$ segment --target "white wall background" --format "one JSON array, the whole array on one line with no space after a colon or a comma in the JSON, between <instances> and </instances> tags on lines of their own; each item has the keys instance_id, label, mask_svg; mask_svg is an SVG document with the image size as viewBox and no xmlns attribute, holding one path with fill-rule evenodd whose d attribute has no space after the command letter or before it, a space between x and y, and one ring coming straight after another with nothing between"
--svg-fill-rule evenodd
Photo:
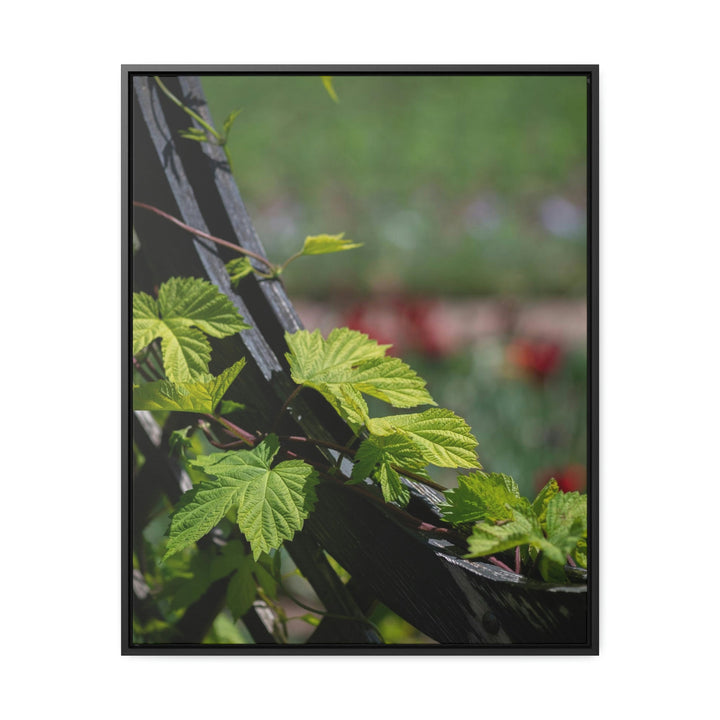
<instances>
[{"instance_id":1,"label":"white wall background","mask_svg":"<svg viewBox=\"0 0 720 720\"><path fill-rule=\"evenodd\" d=\"M16 717L34 718L67 713L78 719L118 716L194 718L219 713L229 717L386 717L567 716L706 715L716 674L716 546L718 394L716 336L718 233L716 27L709 2L547 2L413 4L312 2L282 4L127 2L115 6L69 0L65 3L10 4L3 12L2 206L3 412L5 423L0 499L3 519L2 648L6 659L1 702ZM600 63L601 88L601 505L601 653L599 658L470 657L122 658L120 652L120 81L120 64L255 64L344 63L383 64Z\"/></svg>"}]
</instances>

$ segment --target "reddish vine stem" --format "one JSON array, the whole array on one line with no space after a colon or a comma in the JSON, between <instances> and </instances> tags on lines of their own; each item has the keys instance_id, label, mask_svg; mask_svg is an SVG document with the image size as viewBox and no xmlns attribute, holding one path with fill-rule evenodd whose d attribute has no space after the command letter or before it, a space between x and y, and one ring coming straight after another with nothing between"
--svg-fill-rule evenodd
<instances>
[{"instance_id":1,"label":"reddish vine stem","mask_svg":"<svg viewBox=\"0 0 720 720\"><path fill-rule=\"evenodd\" d=\"M307 443L335 450L345 455L355 457L356 451L350 448L332 442L301 436L280 436L281 440Z\"/></svg>"},{"instance_id":2,"label":"reddish vine stem","mask_svg":"<svg viewBox=\"0 0 720 720\"><path fill-rule=\"evenodd\" d=\"M164 375L161 369L163 365L160 365L160 369L153 364L149 355L144 358L144 364L147 371L152 375L154 380L160 380L164 379Z\"/></svg>"},{"instance_id":3,"label":"reddish vine stem","mask_svg":"<svg viewBox=\"0 0 720 720\"><path fill-rule=\"evenodd\" d=\"M152 342L149 347L154 359L157 364L157 368L161 369L164 367L160 351L157 346L156 342Z\"/></svg>"},{"instance_id":4,"label":"reddish vine stem","mask_svg":"<svg viewBox=\"0 0 720 720\"><path fill-rule=\"evenodd\" d=\"M143 378L147 382L153 382L153 378L149 376L146 370L137 359L137 358L133 356L133 364L135 368L138 372Z\"/></svg>"},{"instance_id":5,"label":"reddish vine stem","mask_svg":"<svg viewBox=\"0 0 720 720\"><path fill-rule=\"evenodd\" d=\"M231 442L225 443L221 443L208 438L210 443L215 447L223 450L227 450L234 449L241 446L245 446L247 443L243 440L238 440Z\"/></svg>"},{"instance_id":6,"label":"reddish vine stem","mask_svg":"<svg viewBox=\"0 0 720 720\"><path fill-rule=\"evenodd\" d=\"M138 366L143 368L147 374L150 382L160 380L164 378L163 373L152 364L150 360L150 354L146 353L141 361L137 359ZM135 356L133 359L136 360Z\"/></svg>"},{"instance_id":7,"label":"reddish vine stem","mask_svg":"<svg viewBox=\"0 0 720 720\"><path fill-rule=\"evenodd\" d=\"M448 488L435 482L430 479L407 470L399 466L394 466L393 464L392 468L401 475L408 479L413 480L437 490L443 492Z\"/></svg>"},{"instance_id":8,"label":"reddish vine stem","mask_svg":"<svg viewBox=\"0 0 720 720\"><path fill-rule=\"evenodd\" d=\"M511 568L504 563L493 556L487 558L489 562L495 565L512 573L515 572ZM518 574L520 573L515 573Z\"/></svg>"},{"instance_id":9,"label":"reddish vine stem","mask_svg":"<svg viewBox=\"0 0 720 720\"><path fill-rule=\"evenodd\" d=\"M227 241L188 225L180 220L154 206L137 201L133 201L134 206L143 208L151 211L172 222L183 229L197 236L211 241L215 243L229 248L260 261L273 272L277 269L272 263L262 256L233 243Z\"/></svg>"},{"instance_id":10,"label":"reddish vine stem","mask_svg":"<svg viewBox=\"0 0 720 720\"><path fill-rule=\"evenodd\" d=\"M205 417L220 424L229 431L231 435L238 438L246 444L252 447L254 447L256 440L255 436L226 419L220 416L205 414Z\"/></svg>"},{"instance_id":11,"label":"reddish vine stem","mask_svg":"<svg viewBox=\"0 0 720 720\"><path fill-rule=\"evenodd\" d=\"M377 505L397 518L403 525L425 533L441 534L457 544L465 544L466 540L462 535L453 529L439 526L426 522L397 506L389 503L373 494L366 488L360 485L349 485L348 487L351 491L361 495Z\"/></svg>"},{"instance_id":12,"label":"reddish vine stem","mask_svg":"<svg viewBox=\"0 0 720 720\"><path fill-rule=\"evenodd\" d=\"M282 440L304 442L336 450L341 453L351 457L355 457L357 451L351 448L331 442L312 438L308 438L301 436L282 436ZM395 471L407 478L419 482L442 492L447 488L429 479L406 470L398 466L392 466Z\"/></svg>"}]
</instances>

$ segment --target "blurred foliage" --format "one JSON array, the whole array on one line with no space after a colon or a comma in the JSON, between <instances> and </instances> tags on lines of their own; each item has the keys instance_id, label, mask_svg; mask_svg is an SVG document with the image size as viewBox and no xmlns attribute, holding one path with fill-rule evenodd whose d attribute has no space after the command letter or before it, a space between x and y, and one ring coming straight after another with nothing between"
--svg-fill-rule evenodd
<instances>
[{"instance_id":1,"label":"blurred foliage","mask_svg":"<svg viewBox=\"0 0 720 720\"><path fill-rule=\"evenodd\" d=\"M202 82L216 124L236 108L244 109L227 146L240 190L269 257L279 259L299 250L306 235L344 232L365 247L341 257L315 258L304 273L300 262L285 279L290 293L321 297L333 292L369 292L381 288L438 294L585 295L586 89L585 77L417 76L334 76L339 103L332 102L318 76L207 76Z\"/></svg>"},{"instance_id":2,"label":"blurred foliage","mask_svg":"<svg viewBox=\"0 0 720 720\"><path fill-rule=\"evenodd\" d=\"M370 619L377 628L384 642L388 644L422 644L429 645L436 644L436 642L418 630L381 603L377 603L376 606L370 616Z\"/></svg>"},{"instance_id":3,"label":"blurred foliage","mask_svg":"<svg viewBox=\"0 0 720 720\"><path fill-rule=\"evenodd\" d=\"M566 489L585 491L584 469L587 461L587 404L586 400L587 362L585 352L577 349L562 349L552 365L538 367L535 371L517 362L517 341L491 340L441 359L430 359L419 356L406 358L427 381L432 395L441 406L451 407L469 423L478 442L478 455L485 470L504 473L514 477L522 495L532 498L550 477L578 475ZM441 474L433 468L433 477L449 486L456 486L456 472Z\"/></svg>"}]
</instances>

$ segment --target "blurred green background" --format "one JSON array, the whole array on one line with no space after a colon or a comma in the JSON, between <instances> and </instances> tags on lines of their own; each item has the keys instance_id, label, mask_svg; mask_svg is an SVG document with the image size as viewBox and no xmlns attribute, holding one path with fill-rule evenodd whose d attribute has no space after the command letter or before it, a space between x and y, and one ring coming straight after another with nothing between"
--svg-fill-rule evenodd
<instances>
[{"instance_id":1,"label":"blurred green background","mask_svg":"<svg viewBox=\"0 0 720 720\"><path fill-rule=\"evenodd\" d=\"M285 257L297 249L306 235L345 232L347 237L366 244L361 252L308 260L285 280L290 293L324 297L331 291L371 292L389 287L412 292L460 295L585 296L586 84L585 77L429 76L343 76L332 78L340 103L333 103L317 77L203 77L203 83L217 127L232 110L242 108L228 143L241 193L270 257Z\"/></svg>"},{"instance_id":2,"label":"blurred green background","mask_svg":"<svg viewBox=\"0 0 720 720\"><path fill-rule=\"evenodd\" d=\"M202 81L216 127L235 109L242 109L227 143L240 193L270 258L279 261L299 249L306 235L341 232L364 247L354 251L299 259L282 278L307 327L350 325L388 343L428 381L435 400L467 418L480 442L479 455L486 469L511 473L528 496L546 474L581 473L586 460L586 138L587 88L585 76L336 76L331 80L340 102L333 102L318 76L205 76Z\"/></svg>"},{"instance_id":3,"label":"blurred green background","mask_svg":"<svg viewBox=\"0 0 720 720\"><path fill-rule=\"evenodd\" d=\"M340 102L333 102L318 76L260 76L205 76L202 80L216 128L234 109L243 109L231 131L228 147L240 192L270 259L280 262L300 248L306 235L341 233L364 247L340 254L300 258L282 278L307 328L347 325L386 342L425 379L436 402L466 418L479 442L478 453L485 470L510 473L530 498L553 475L565 490L585 490L587 423L586 257L587 87L584 76L335 76L332 81ZM380 607L374 619L395 642L424 641L390 612ZM448 486L456 485L455 473L438 471L433 476Z\"/></svg>"}]
</instances>

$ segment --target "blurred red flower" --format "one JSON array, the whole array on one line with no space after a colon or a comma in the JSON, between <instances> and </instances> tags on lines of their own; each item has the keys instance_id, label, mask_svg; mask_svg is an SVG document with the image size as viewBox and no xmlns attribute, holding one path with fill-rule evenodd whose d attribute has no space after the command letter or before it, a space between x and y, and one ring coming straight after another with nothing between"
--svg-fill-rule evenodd
<instances>
[{"instance_id":1,"label":"blurred red flower","mask_svg":"<svg viewBox=\"0 0 720 720\"><path fill-rule=\"evenodd\" d=\"M570 464L563 467L543 471L538 474L536 478L536 492L540 490L553 478L556 480L561 491L566 492L578 491L579 492L585 492L586 488L586 470L585 466L578 464Z\"/></svg>"},{"instance_id":2,"label":"blurred red flower","mask_svg":"<svg viewBox=\"0 0 720 720\"><path fill-rule=\"evenodd\" d=\"M344 313L342 324L351 329L364 333L379 343L392 345L387 354L396 356L402 348L399 348L400 340L391 318L384 313L364 302L358 302L352 306Z\"/></svg>"},{"instance_id":3,"label":"blurred red flower","mask_svg":"<svg viewBox=\"0 0 720 720\"><path fill-rule=\"evenodd\" d=\"M393 344L387 354L401 356L408 352L416 352L428 357L436 358L446 356L455 350L454 343L444 327L439 307L436 301L398 295L380 300L362 301L354 304L344 313L343 322L349 328L363 332L382 344Z\"/></svg>"},{"instance_id":4,"label":"blurred red flower","mask_svg":"<svg viewBox=\"0 0 720 720\"><path fill-rule=\"evenodd\" d=\"M559 368L562 360L562 347L557 343L552 341L517 338L507 347L506 356L509 364L537 382L542 382Z\"/></svg>"}]
</instances>

